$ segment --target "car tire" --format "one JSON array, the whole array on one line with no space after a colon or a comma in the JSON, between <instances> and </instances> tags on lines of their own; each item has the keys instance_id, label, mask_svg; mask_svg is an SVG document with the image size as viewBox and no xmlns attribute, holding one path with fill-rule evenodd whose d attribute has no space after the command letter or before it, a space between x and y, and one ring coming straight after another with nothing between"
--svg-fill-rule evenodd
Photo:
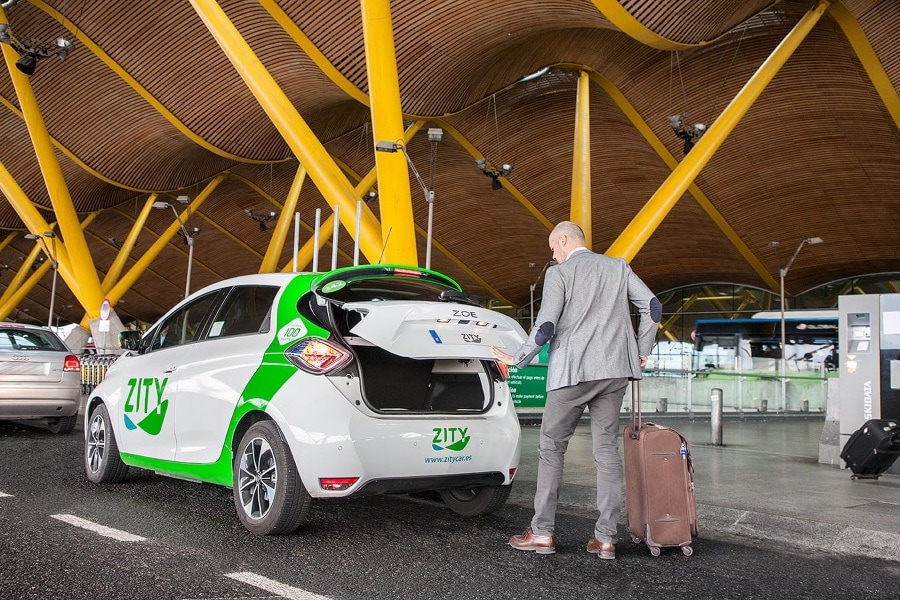
<instances>
[{"instance_id":1,"label":"car tire","mask_svg":"<svg viewBox=\"0 0 900 600\"><path fill-rule=\"evenodd\" d=\"M257 535L277 535L291 533L298 528L306 516L312 498L302 483L292 455L276 424L271 421L260 421L251 426L242 439L236 451L233 467L233 495L235 507L243 526L249 531Z\"/></svg>"},{"instance_id":2,"label":"car tire","mask_svg":"<svg viewBox=\"0 0 900 600\"><path fill-rule=\"evenodd\" d=\"M127 474L128 468L121 459L108 411L102 402L93 408L87 421L84 456L86 477L93 483L114 483L121 482Z\"/></svg>"},{"instance_id":3,"label":"car tire","mask_svg":"<svg viewBox=\"0 0 900 600\"><path fill-rule=\"evenodd\" d=\"M500 486L488 486L473 488L462 488L447 490L443 490L439 492L442 499L449 508L458 514L470 517L497 512L506 502L511 492L511 485L502 485Z\"/></svg>"},{"instance_id":4,"label":"car tire","mask_svg":"<svg viewBox=\"0 0 900 600\"><path fill-rule=\"evenodd\" d=\"M72 432L75 428L77 422L78 414L59 418L52 418L48 420L48 426L51 433L58 434L67 434Z\"/></svg>"}]
</instances>

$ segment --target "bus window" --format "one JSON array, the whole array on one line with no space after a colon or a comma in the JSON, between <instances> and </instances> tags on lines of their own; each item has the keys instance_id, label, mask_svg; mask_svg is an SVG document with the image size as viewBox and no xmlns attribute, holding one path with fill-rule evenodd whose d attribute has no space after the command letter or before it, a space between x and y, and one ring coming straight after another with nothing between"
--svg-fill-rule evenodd
<instances>
[{"instance_id":1,"label":"bus window","mask_svg":"<svg viewBox=\"0 0 900 600\"><path fill-rule=\"evenodd\" d=\"M701 319L696 322L695 343L696 357L694 368L698 370L710 368L747 371L778 371L781 358L781 321L777 318L752 318L748 319ZM786 364L789 371L809 371L824 368L829 371L837 364L838 340L837 316L831 317L816 315L812 317L786 313L785 320Z\"/></svg>"}]
</instances>

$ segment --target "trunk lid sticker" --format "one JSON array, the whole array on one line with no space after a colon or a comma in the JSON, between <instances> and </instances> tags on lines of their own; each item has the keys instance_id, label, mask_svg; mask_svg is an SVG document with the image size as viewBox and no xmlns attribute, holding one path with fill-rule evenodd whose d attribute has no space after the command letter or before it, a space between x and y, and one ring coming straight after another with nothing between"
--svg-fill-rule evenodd
<instances>
[{"instance_id":1,"label":"trunk lid sticker","mask_svg":"<svg viewBox=\"0 0 900 600\"><path fill-rule=\"evenodd\" d=\"M432 443L433 449L437 451L448 450L459 452L463 450L468 444L471 438L467 433L469 428L448 427L450 428L433 428L434 435Z\"/></svg>"}]
</instances>

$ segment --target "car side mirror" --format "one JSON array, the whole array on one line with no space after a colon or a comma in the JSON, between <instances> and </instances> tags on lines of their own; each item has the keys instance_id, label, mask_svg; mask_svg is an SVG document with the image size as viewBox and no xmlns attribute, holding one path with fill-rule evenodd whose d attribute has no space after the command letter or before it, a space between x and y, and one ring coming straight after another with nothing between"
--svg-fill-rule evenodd
<instances>
[{"instance_id":1,"label":"car side mirror","mask_svg":"<svg viewBox=\"0 0 900 600\"><path fill-rule=\"evenodd\" d=\"M119 345L122 349L135 351L139 350L142 336L141 332L136 330L126 330L119 333L118 337Z\"/></svg>"}]
</instances>

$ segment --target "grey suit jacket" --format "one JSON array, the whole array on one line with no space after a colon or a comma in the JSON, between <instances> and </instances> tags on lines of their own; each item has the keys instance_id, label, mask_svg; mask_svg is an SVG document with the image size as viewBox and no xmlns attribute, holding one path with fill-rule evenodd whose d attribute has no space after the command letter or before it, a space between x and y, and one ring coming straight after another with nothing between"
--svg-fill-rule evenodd
<instances>
[{"instance_id":1,"label":"grey suit jacket","mask_svg":"<svg viewBox=\"0 0 900 600\"><path fill-rule=\"evenodd\" d=\"M546 273L541 306L528 340L513 355L518 367L526 366L549 339L549 359L547 381L547 391L587 381L617 378L641 378L640 355L648 356L654 343L661 314L661 303L624 260L612 258L585 250L572 253L563 263L549 268ZM636 306L640 316L637 335L634 330L630 313L629 302Z\"/></svg>"}]
</instances>

